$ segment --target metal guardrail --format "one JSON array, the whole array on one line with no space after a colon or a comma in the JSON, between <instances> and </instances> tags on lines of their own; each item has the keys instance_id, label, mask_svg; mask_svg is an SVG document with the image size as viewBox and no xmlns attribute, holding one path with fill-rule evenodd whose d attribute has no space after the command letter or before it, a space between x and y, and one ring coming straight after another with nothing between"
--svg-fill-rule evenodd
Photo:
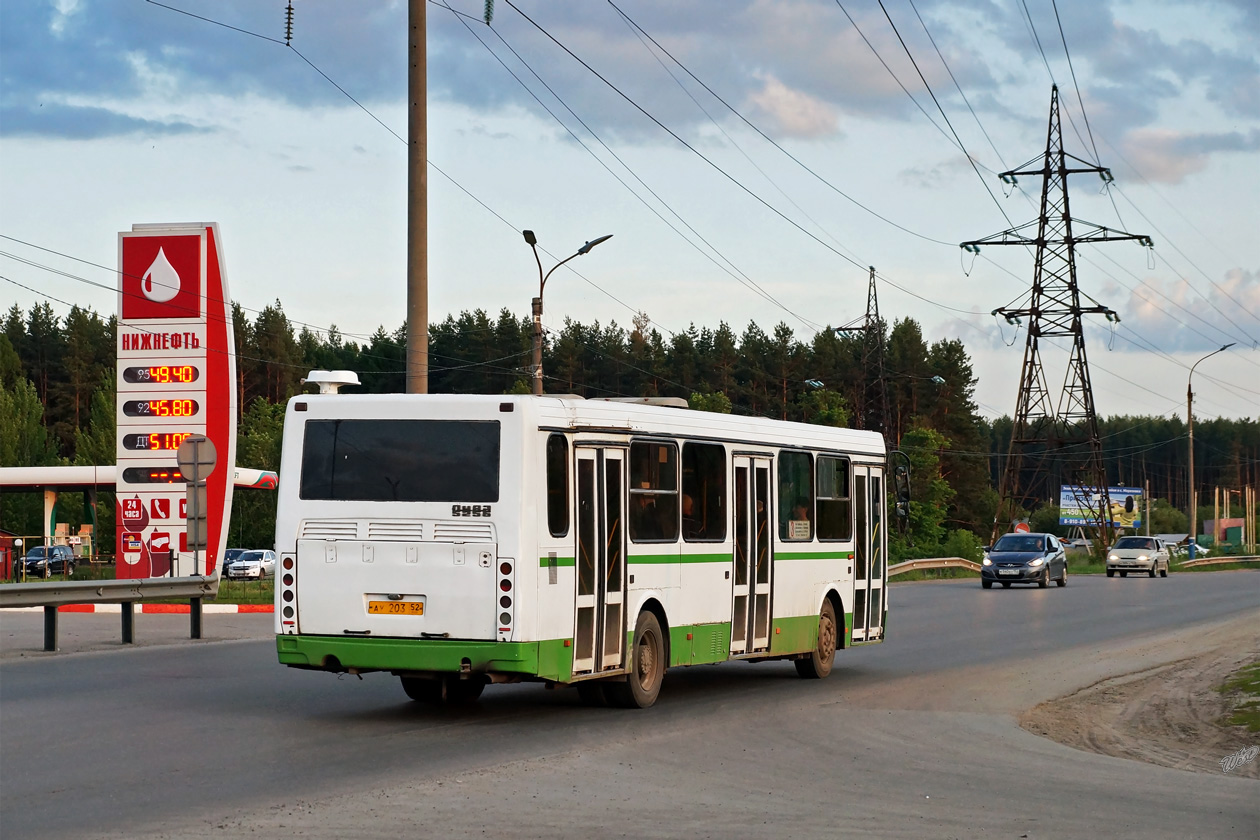
<instances>
[{"instance_id":1,"label":"metal guardrail","mask_svg":"<svg viewBox=\"0 0 1260 840\"><path fill-rule=\"evenodd\" d=\"M58 606L70 604L91 603L119 603L122 607L122 643L134 644L134 603L167 598L188 598L190 606L190 638L202 638L202 598L213 598L218 594L219 578L217 574L209 577L203 576L131 580L73 581L54 580L0 585L0 608L25 607L44 607L44 651L57 651Z\"/></svg>"},{"instance_id":2,"label":"metal guardrail","mask_svg":"<svg viewBox=\"0 0 1260 840\"><path fill-rule=\"evenodd\" d=\"M1238 563L1255 562L1260 561L1260 556L1226 556L1198 558L1194 560L1187 560L1176 564L1182 568L1219 564Z\"/></svg>"},{"instance_id":3,"label":"metal guardrail","mask_svg":"<svg viewBox=\"0 0 1260 840\"><path fill-rule=\"evenodd\" d=\"M947 558L930 558L906 561L889 566L887 570L887 578L906 572L927 569L962 568L975 572L981 572L981 564L958 557L949 557Z\"/></svg>"}]
</instances>

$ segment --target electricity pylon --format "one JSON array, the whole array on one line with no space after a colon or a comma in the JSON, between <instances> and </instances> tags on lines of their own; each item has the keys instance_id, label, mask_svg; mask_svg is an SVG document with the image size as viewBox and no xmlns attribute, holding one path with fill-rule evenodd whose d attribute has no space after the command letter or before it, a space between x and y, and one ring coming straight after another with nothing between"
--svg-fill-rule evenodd
<instances>
[{"instance_id":1,"label":"electricity pylon","mask_svg":"<svg viewBox=\"0 0 1260 840\"><path fill-rule=\"evenodd\" d=\"M1100 314L1112 323L1120 321L1115 311L1090 299L1091 306L1082 306L1075 265L1075 249L1078 244L1131 240L1152 248L1151 237L1127 233L1070 218L1067 175L1093 172L1110 184L1111 172L1067 153L1063 150L1058 91L1053 86L1046 148L1039 169L1036 158L1019 169L1000 173L1001 179L1012 186L1020 175L1043 177L1039 219L982 239L961 243L963 249L976 254L982 244L1037 246L1031 295L1025 307L1001 307L992 311L1012 324L1027 323L1027 339L1008 457L999 484L1000 499L993 526L994 538L1008 529L1020 508L1029 510L1039 502L1059 497L1053 479L1088 490L1079 505L1088 511L1086 527L1096 531L1103 548L1110 543L1110 502L1082 326L1082 315ZM1048 385L1040 350L1041 339L1070 338L1072 345L1063 387L1056 400ZM1036 238L1029 238L1024 231L1036 225Z\"/></svg>"},{"instance_id":2,"label":"electricity pylon","mask_svg":"<svg viewBox=\"0 0 1260 840\"><path fill-rule=\"evenodd\" d=\"M856 428L887 433L888 412L887 385L884 367L884 357L885 353L883 324L880 320L875 282L876 278L875 266L870 266L869 280L866 312L860 326L849 326L833 328L837 334L862 333L862 339L859 380L853 390L854 404L853 418Z\"/></svg>"},{"instance_id":3,"label":"electricity pylon","mask_svg":"<svg viewBox=\"0 0 1260 840\"><path fill-rule=\"evenodd\" d=\"M868 295L864 327L861 368L863 373L862 402L858 414L858 427L887 433L889 406L887 394L887 382L884 366L885 353L883 324L880 319L877 296L875 267L870 266Z\"/></svg>"}]
</instances>

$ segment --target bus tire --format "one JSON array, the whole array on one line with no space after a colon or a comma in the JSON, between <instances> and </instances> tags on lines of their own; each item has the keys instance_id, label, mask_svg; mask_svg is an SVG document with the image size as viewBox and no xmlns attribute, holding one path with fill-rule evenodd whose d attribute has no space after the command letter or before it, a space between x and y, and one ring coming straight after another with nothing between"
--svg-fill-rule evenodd
<instances>
[{"instance_id":1,"label":"bus tire","mask_svg":"<svg viewBox=\"0 0 1260 840\"><path fill-rule=\"evenodd\" d=\"M411 700L418 702L432 704L439 704L443 701L442 680L438 679L420 678L407 677L403 676L400 680L404 691Z\"/></svg>"},{"instance_id":2,"label":"bus tire","mask_svg":"<svg viewBox=\"0 0 1260 840\"><path fill-rule=\"evenodd\" d=\"M795 660L794 665L799 676L809 679L820 679L829 675L832 669L836 652L838 627L834 608L830 600L824 600L819 619L818 640L815 648L806 658Z\"/></svg>"},{"instance_id":3,"label":"bus tire","mask_svg":"<svg viewBox=\"0 0 1260 840\"><path fill-rule=\"evenodd\" d=\"M655 615L647 610L639 613L633 638L629 672L625 681L604 683L604 692L607 699L612 705L624 708L646 708L652 706L658 697L665 670L665 647L660 625Z\"/></svg>"},{"instance_id":4,"label":"bus tire","mask_svg":"<svg viewBox=\"0 0 1260 840\"><path fill-rule=\"evenodd\" d=\"M604 684L590 681L577 683L576 688L580 699L584 705L595 707L604 707L608 706L608 702L604 689Z\"/></svg>"},{"instance_id":5,"label":"bus tire","mask_svg":"<svg viewBox=\"0 0 1260 840\"><path fill-rule=\"evenodd\" d=\"M400 677L404 691L413 701L434 705L457 705L474 701L479 698L485 687L484 680L475 678L465 680L449 677L435 679L425 678Z\"/></svg>"}]
</instances>

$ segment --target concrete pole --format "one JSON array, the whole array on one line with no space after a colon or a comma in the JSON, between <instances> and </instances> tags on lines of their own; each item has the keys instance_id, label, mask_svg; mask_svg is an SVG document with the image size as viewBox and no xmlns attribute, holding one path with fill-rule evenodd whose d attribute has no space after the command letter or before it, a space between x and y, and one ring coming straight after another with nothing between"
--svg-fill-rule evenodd
<instances>
[{"instance_id":1,"label":"concrete pole","mask_svg":"<svg viewBox=\"0 0 1260 840\"><path fill-rule=\"evenodd\" d=\"M406 392L416 394L428 393L428 334L427 243L427 87L426 0L409 0L409 68L408 79L409 101L407 313Z\"/></svg>"},{"instance_id":2,"label":"concrete pole","mask_svg":"<svg viewBox=\"0 0 1260 840\"><path fill-rule=\"evenodd\" d=\"M1187 396L1188 434L1188 462L1190 530L1188 550L1188 559L1193 560L1196 555L1197 513L1197 500L1195 490L1192 401L1193 397L1191 386L1188 381Z\"/></svg>"},{"instance_id":3,"label":"concrete pole","mask_svg":"<svg viewBox=\"0 0 1260 840\"><path fill-rule=\"evenodd\" d=\"M1151 536L1150 499L1150 489L1149 480L1145 480L1144 485L1145 518L1146 528L1146 535Z\"/></svg>"},{"instance_id":4,"label":"concrete pole","mask_svg":"<svg viewBox=\"0 0 1260 840\"><path fill-rule=\"evenodd\" d=\"M541 295L532 299L532 316L533 320L532 331L532 394L538 396L543 395L542 358L542 326L541 322L543 307Z\"/></svg>"},{"instance_id":5,"label":"concrete pole","mask_svg":"<svg viewBox=\"0 0 1260 840\"><path fill-rule=\"evenodd\" d=\"M1192 386L1192 379L1195 368L1201 363L1207 359L1234 346L1234 341L1204 356L1192 365L1188 376L1187 395L1189 456L1188 462L1189 472L1190 518L1189 559L1193 560L1195 556L1197 523L1197 495L1195 491L1194 468L1193 425L1192 401L1193 397Z\"/></svg>"}]
</instances>

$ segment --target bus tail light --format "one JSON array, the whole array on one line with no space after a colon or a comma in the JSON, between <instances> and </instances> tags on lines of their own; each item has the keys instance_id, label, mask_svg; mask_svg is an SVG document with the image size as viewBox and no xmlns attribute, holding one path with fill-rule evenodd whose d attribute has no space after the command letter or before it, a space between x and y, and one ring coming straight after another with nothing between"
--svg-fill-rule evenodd
<instances>
[{"instance_id":1,"label":"bus tail light","mask_svg":"<svg viewBox=\"0 0 1260 840\"><path fill-rule=\"evenodd\" d=\"M514 627L514 602L512 596L507 594L513 591L513 578L514 564L511 559L500 558L499 570L499 588L502 594L499 599L499 604L501 611L498 616L498 641L506 641L510 640Z\"/></svg>"},{"instance_id":2,"label":"bus tail light","mask_svg":"<svg viewBox=\"0 0 1260 840\"><path fill-rule=\"evenodd\" d=\"M297 635L296 606L296 557L292 554L282 554L280 560L280 566L283 570L283 574L276 577L276 594L277 630L278 634Z\"/></svg>"}]
</instances>

